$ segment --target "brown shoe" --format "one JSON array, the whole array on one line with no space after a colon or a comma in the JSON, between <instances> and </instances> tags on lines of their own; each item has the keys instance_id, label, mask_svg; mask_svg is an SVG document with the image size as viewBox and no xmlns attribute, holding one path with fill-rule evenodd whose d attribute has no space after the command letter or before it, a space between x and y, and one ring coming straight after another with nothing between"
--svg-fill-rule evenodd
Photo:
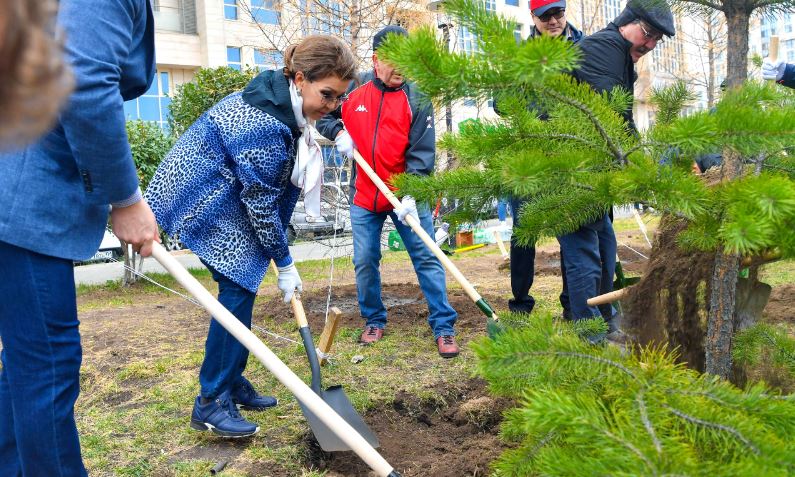
<instances>
[{"instance_id":1,"label":"brown shoe","mask_svg":"<svg viewBox=\"0 0 795 477\"><path fill-rule=\"evenodd\" d=\"M359 343L367 345L373 344L382 338L384 333L383 329L373 326L365 326L365 327L359 338Z\"/></svg>"},{"instance_id":2,"label":"brown shoe","mask_svg":"<svg viewBox=\"0 0 795 477\"><path fill-rule=\"evenodd\" d=\"M441 357L446 358L452 358L458 356L460 351L458 345L456 344L454 336L444 335L436 339L439 353Z\"/></svg>"}]
</instances>

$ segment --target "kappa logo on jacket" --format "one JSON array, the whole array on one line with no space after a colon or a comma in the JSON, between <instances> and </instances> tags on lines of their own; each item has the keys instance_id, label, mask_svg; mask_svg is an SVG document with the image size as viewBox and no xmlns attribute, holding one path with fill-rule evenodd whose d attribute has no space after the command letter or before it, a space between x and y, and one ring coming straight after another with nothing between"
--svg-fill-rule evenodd
<instances>
[{"instance_id":1,"label":"kappa logo on jacket","mask_svg":"<svg viewBox=\"0 0 795 477\"><path fill-rule=\"evenodd\" d=\"M368 112L367 108L363 105L365 104L361 104L354 110L357 112Z\"/></svg>"}]
</instances>

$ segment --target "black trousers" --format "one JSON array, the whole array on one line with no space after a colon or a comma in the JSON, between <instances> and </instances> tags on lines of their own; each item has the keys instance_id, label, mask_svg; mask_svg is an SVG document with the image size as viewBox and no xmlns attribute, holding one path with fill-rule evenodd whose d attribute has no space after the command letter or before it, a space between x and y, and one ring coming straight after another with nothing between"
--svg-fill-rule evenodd
<instances>
[{"instance_id":1,"label":"black trousers","mask_svg":"<svg viewBox=\"0 0 795 477\"><path fill-rule=\"evenodd\" d=\"M534 278L534 266L536 250L534 246L522 246L518 244L514 235L511 239L510 260L510 264L511 286L513 298L509 300L508 305L510 311L520 313L531 313L535 304L535 300L530 293ZM520 209L523 204L522 200L511 198L511 207L514 227L519 226L519 213Z\"/></svg>"}]
</instances>

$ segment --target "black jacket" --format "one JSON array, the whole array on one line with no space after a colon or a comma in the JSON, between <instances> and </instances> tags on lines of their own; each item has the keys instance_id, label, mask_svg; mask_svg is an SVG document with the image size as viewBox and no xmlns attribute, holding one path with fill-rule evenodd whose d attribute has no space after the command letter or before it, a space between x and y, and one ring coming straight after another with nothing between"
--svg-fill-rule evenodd
<instances>
[{"instance_id":1,"label":"black jacket","mask_svg":"<svg viewBox=\"0 0 795 477\"><path fill-rule=\"evenodd\" d=\"M597 92L610 91L616 86L620 86L632 95L634 91L634 84L637 78L630 52L632 44L623 37L614 23L610 23L607 27L585 38L579 43L583 56L579 67L573 73L578 81L588 83ZM623 116L628 122L631 128L635 130L632 108L632 100Z\"/></svg>"},{"instance_id":2,"label":"black jacket","mask_svg":"<svg viewBox=\"0 0 795 477\"><path fill-rule=\"evenodd\" d=\"M584 37L583 32L576 28L570 23L568 23L564 34L567 40L575 44L579 44ZM548 115L546 111L541 110L535 101L531 101L528 105L528 110L535 111L538 113L538 117L543 120L548 120ZM530 40L542 34L533 26L527 39ZM496 114L503 117L503 112L499 108L498 100L495 98L493 107Z\"/></svg>"}]
</instances>

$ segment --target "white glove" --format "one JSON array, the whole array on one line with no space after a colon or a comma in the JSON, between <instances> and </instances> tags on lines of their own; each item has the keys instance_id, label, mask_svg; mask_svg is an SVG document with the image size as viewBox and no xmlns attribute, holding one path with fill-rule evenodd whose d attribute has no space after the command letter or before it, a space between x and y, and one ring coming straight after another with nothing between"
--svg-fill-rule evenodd
<instances>
[{"instance_id":1,"label":"white glove","mask_svg":"<svg viewBox=\"0 0 795 477\"><path fill-rule=\"evenodd\" d=\"M404 196L401 201L401 206L395 210L398 218L404 225L409 225L405 219L410 215L419 223L419 219L415 199L410 196Z\"/></svg>"},{"instance_id":2,"label":"white glove","mask_svg":"<svg viewBox=\"0 0 795 477\"><path fill-rule=\"evenodd\" d=\"M284 295L284 302L289 304L297 288L299 293L302 292L302 282L294 263L291 264L283 267L277 267L278 273L277 285Z\"/></svg>"},{"instance_id":3,"label":"white glove","mask_svg":"<svg viewBox=\"0 0 795 477\"><path fill-rule=\"evenodd\" d=\"M337 136L335 140L336 147L339 153L345 155L348 159L352 159L354 154L353 153L355 146L352 139L350 135L346 130L342 130Z\"/></svg>"},{"instance_id":4,"label":"white glove","mask_svg":"<svg viewBox=\"0 0 795 477\"><path fill-rule=\"evenodd\" d=\"M772 80L776 81L781 80L784 74L787 65L784 61L780 60L771 61L769 58L765 58L762 64L762 75L763 79L768 80Z\"/></svg>"}]
</instances>

